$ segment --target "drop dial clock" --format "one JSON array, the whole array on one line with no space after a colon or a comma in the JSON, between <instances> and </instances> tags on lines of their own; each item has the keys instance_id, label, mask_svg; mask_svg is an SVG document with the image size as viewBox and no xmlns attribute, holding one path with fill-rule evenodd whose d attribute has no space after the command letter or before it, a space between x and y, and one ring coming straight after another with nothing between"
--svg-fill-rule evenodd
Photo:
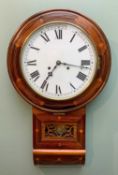
<instances>
[{"instance_id":1,"label":"drop dial clock","mask_svg":"<svg viewBox=\"0 0 118 175\"><path fill-rule=\"evenodd\" d=\"M107 81L109 75L111 62L110 48L106 37L103 32L97 24L85 16L71 10L57 9L38 13L31 17L22 24L11 40L8 50L8 70L10 78L16 90L26 101L32 105L33 121L33 158L35 164L84 164L86 152L85 141L85 109L86 105L100 93Z\"/></svg>"}]
</instances>

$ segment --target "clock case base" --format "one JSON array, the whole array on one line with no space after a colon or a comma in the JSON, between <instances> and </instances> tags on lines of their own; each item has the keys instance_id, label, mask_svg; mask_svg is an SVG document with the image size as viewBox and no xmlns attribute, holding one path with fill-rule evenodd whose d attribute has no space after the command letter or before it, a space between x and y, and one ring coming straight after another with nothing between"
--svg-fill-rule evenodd
<instances>
[{"instance_id":1,"label":"clock case base","mask_svg":"<svg viewBox=\"0 0 118 175\"><path fill-rule=\"evenodd\" d=\"M85 146L85 109L84 107L72 112L64 113L53 113L42 111L34 107L33 108L33 152L34 164L84 164L85 162L85 151L86 153Z\"/></svg>"}]
</instances>

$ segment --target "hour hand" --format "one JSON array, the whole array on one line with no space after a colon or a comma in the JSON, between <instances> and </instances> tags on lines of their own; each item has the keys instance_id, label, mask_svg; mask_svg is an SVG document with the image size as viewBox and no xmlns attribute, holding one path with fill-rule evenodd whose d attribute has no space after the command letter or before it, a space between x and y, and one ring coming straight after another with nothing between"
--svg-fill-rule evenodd
<instances>
[{"instance_id":1,"label":"hour hand","mask_svg":"<svg viewBox=\"0 0 118 175\"><path fill-rule=\"evenodd\" d=\"M47 82L50 77L53 77L53 73L56 69L61 63L60 61L56 61L56 63L52 70L49 72L48 73L47 77L46 77L41 86L42 89L44 89L45 85L47 90L48 86L48 83Z\"/></svg>"}]
</instances>

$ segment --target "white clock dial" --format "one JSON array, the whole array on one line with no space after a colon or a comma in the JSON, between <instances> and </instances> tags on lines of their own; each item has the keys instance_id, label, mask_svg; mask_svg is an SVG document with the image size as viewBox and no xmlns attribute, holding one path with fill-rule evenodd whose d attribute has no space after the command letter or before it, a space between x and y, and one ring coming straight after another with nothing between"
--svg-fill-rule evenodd
<instances>
[{"instance_id":1,"label":"white clock dial","mask_svg":"<svg viewBox=\"0 0 118 175\"><path fill-rule=\"evenodd\" d=\"M86 90L93 80L96 72L97 62L97 57L95 48L92 42L89 38L87 34L80 28L69 23L56 22L54 23L49 23L41 27L30 35L30 36L25 43L22 49L21 56L21 67L22 73L26 81L33 90L39 95L49 99L58 100L64 100L72 98L80 94Z\"/></svg>"}]
</instances>

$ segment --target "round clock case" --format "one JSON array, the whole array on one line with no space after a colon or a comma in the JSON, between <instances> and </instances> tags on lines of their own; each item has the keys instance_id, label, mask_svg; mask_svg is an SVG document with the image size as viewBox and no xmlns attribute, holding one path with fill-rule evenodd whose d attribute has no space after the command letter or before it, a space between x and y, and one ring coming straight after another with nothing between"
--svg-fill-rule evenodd
<instances>
[{"instance_id":1,"label":"round clock case","mask_svg":"<svg viewBox=\"0 0 118 175\"><path fill-rule=\"evenodd\" d=\"M72 110L85 105L98 95L98 94L103 88L107 80L110 70L110 51L107 39L99 27L92 21L86 17L78 13L72 11L66 10L52 10L40 13L33 16L23 23L22 25L14 36L9 46L8 53L8 69L11 80L14 86L20 95L27 101L34 106L38 108L50 111L58 111L56 110L65 111ZM58 25L58 23L68 24L69 23L81 29L79 32L80 34L81 30L85 33L86 38L90 40L87 44L91 42L96 52L97 62L95 75L87 86L82 93L77 94L72 98L65 99L61 98L61 103L59 99L46 98L39 94L34 90L31 87L26 81L21 70L21 52L26 42L35 32L46 25L50 23ZM86 52L86 45L79 46L79 38L76 45L75 51L83 46L82 54ZM71 33L71 37L66 39L71 46L75 42L73 37L73 43L69 43L75 33L72 33L74 30ZM34 59L37 59L37 55L36 58L32 58L29 63L31 68L31 64L35 63ZM34 71L32 77L38 78L37 77L38 72ZM34 48L35 52L38 52L38 48ZM67 49L63 52L69 52ZM54 26L52 30L56 30ZM39 55L39 59L41 59L40 54ZM81 54L79 51L78 56ZM45 60L49 60L46 57ZM83 73L82 75L83 79L84 79ZM61 41L59 44L61 45ZM48 69L47 71L46 73L48 73ZM39 48L40 50L40 43ZM52 47L53 50L53 44ZM29 46L32 47L34 46ZM50 63L49 66L50 68Z\"/></svg>"}]
</instances>

